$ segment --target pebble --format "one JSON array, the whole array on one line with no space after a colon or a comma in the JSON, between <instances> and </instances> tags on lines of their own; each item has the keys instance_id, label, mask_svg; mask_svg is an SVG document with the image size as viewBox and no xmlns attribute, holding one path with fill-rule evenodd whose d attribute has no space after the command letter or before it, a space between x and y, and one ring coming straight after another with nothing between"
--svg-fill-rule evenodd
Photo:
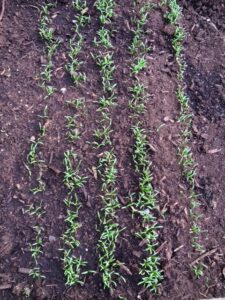
<instances>
[{"instance_id":1,"label":"pebble","mask_svg":"<svg viewBox=\"0 0 225 300\"><path fill-rule=\"evenodd\" d=\"M56 242L56 237L51 235L49 237L49 242Z\"/></svg>"}]
</instances>

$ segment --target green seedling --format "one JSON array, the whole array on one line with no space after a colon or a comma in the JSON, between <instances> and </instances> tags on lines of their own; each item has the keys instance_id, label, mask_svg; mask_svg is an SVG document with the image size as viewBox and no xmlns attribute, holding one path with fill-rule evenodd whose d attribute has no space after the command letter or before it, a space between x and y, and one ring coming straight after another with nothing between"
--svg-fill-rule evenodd
<instances>
[{"instance_id":1,"label":"green seedling","mask_svg":"<svg viewBox=\"0 0 225 300\"><path fill-rule=\"evenodd\" d=\"M98 36L98 40L96 37L94 40L95 45L101 45L105 47L106 48L112 48L112 46L110 38L109 30L104 27L103 27L97 32Z\"/></svg>"},{"instance_id":2,"label":"green seedling","mask_svg":"<svg viewBox=\"0 0 225 300\"><path fill-rule=\"evenodd\" d=\"M38 186L34 188L33 188L30 190L34 195L40 192L43 192L45 190L46 186L45 182L42 180L42 176L40 175L37 179Z\"/></svg>"},{"instance_id":3,"label":"green seedling","mask_svg":"<svg viewBox=\"0 0 225 300\"><path fill-rule=\"evenodd\" d=\"M77 10L82 13L85 13L87 9L87 4L86 0L73 0L72 3L73 8Z\"/></svg>"},{"instance_id":4,"label":"green seedling","mask_svg":"<svg viewBox=\"0 0 225 300\"><path fill-rule=\"evenodd\" d=\"M28 164L33 165L37 164L42 162L42 161L38 159L37 153L37 149L38 145L42 145L43 143L39 140L41 139L37 139L37 140L32 141L32 143L30 147L29 154L28 152L27 158Z\"/></svg>"},{"instance_id":5,"label":"green seedling","mask_svg":"<svg viewBox=\"0 0 225 300\"><path fill-rule=\"evenodd\" d=\"M111 145L112 143L110 137L110 135L112 131L111 127L111 123L107 124L109 125L104 125L99 129L95 130L94 134L94 138L95 137L100 141L102 142L99 145L98 143L99 147L102 146ZM97 145L96 143L95 141L95 145Z\"/></svg>"},{"instance_id":6,"label":"green seedling","mask_svg":"<svg viewBox=\"0 0 225 300\"><path fill-rule=\"evenodd\" d=\"M97 0L95 3L95 5L97 9L100 13L100 20L101 24L106 24L111 22L111 18L113 17L113 11L115 3L114 0Z\"/></svg>"},{"instance_id":7,"label":"green seedling","mask_svg":"<svg viewBox=\"0 0 225 300\"><path fill-rule=\"evenodd\" d=\"M43 6L42 7L41 15L40 24L39 32L41 37L48 42L52 41L53 39L53 29L51 28L49 28L50 18L49 20L50 9L56 6L55 5L55 4L50 3Z\"/></svg>"},{"instance_id":8,"label":"green seedling","mask_svg":"<svg viewBox=\"0 0 225 300\"><path fill-rule=\"evenodd\" d=\"M34 216L38 218L41 218L45 213L42 206L42 202L38 205L33 204L33 203L29 205L27 209L26 208L25 213L27 213L32 216Z\"/></svg>"},{"instance_id":9,"label":"green seedling","mask_svg":"<svg viewBox=\"0 0 225 300\"><path fill-rule=\"evenodd\" d=\"M192 231L190 232L197 235L201 233L201 229L198 225L194 223L192 226L190 231Z\"/></svg>"},{"instance_id":10,"label":"green seedling","mask_svg":"<svg viewBox=\"0 0 225 300\"><path fill-rule=\"evenodd\" d=\"M81 109L85 107L85 99L83 98L77 98L79 99L75 99L70 101L66 101L66 102L68 105L77 109Z\"/></svg>"},{"instance_id":11,"label":"green seedling","mask_svg":"<svg viewBox=\"0 0 225 300\"><path fill-rule=\"evenodd\" d=\"M132 64L131 70L133 74L137 74L145 68L147 64L146 59L143 57L139 58L138 58L136 62Z\"/></svg>"},{"instance_id":12,"label":"green seedling","mask_svg":"<svg viewBox=\"0 0 225 300\"><path fill-rule=\"evenodd\" d=\"M99 100L100 110L108 108L116 104L116 98L114 94L109 95L111 96L105 97L107 96L102 96Z\"/></svg>"},{"instance_id":13,"label":"green seedling","mask_svg":"<svg viewBox=\"0 0 225 300\"><path fill-rule=\"evenodd\" d=\"M168 0L168 3L170 10L168 14L166 16L167 21L171 24L177 24L177 23L181 17L182 15L181 7L178 5L176 0Z\"/></svg>"},{"instance_id":14,"label":"green seedling","mask_svg":"<svg viewBox=\"0 0 225 300\"><path fill-rule=\"evenodd\" d=\"M81 257L79 258L77 258L72 255L70 250L66 251L64 251L64 256L63 260L64 268L64 274L67 280L66 283L66 285L71 286L78 284L79 284L83 285L84 283L80 278L81 275L85 273L81 272L81 268L86 266L87 262L83 261Z\"/></svg>"},{"instance_id":15,"label":"green seedling","mask_svg":"<svg viewBox=\"0 0 225 300\"><path fill-rule=\"evenodd\" d=\"M52 61L49 61L47 65L46 65L44 69L41 73L42 80L45 82L50 82L52 77L53 68L53 64Z\"/></svg>"},{"instance_id":16,"label":"green seedling","mask_svg":"<svg viewBox=\"0 0 225 300\"><path fill-rule=\"evenodd\" d=\"M37 279L45 277L42 275L41 276L41 272L39 267L34 267L34 268L30 270L29 274L33 279Z\"/></svg>"},{"instance_id":17,"label":"green seedling","mask_svg":"<svg viewBox=\"0 0 225 300\"><path fill-rule=\"evenodd\" d=\"M185 32L183 28L181 27L176 27L176 29L173 40L172 41L172 45L175 52L176 58L178 59L178 63L179 62L183 48L183 43L185 36Z\"/></svg>"},{"instance_id":18,"label":"green seedling","mask_svg":"<svg viewBox=\"0 0 225 300\"><path fill-rule=\"evenodd\" d=\"M69 130L67 132L67 136L70 141L75 141L80 138L80 134L79 130L76 125L75 116L74 117L68 116L65 117L67 121L67 125L66 125Z\"/></svg>"},{"instance_id":19,"label":"green seedling","mask_svg":"<svg viewBox=\"0 0 225 300\"><path fill-rule=\"evenodd\" d=\"M194 275L197 279L201 278L204 274L204 269L207 267L202 263L198 263L200 264L197 264L192 267L192 272L193 270Z\"/></svg>"},{"instance_id":20,"label":"green seedling","mask_svg":"<svg viewBox=\"0 0 225 300\"><path fill-rule=\"evenodd\" d=\"M82 15L79 15L75 17L75 21L74 21L78 26L83 27L84 27L89 24L91 19L90 16L81 14Z\"/></svg>"},{"instance_id":21,"label":"green seedling","mask_svg":"<svg viewBox=\"0 0 225 300\"><path fill-rule=\"evenodd\" d=\"M148 52L150 51L150 47L147 46L147 42L145 41L143 41L144 30L144 26L145 26L148 20L149 11L152 9L153 5L154 4L147 4L143 6L142 6L139 13L140 13L140 17L134 19L134 23L135 27L134 31L134 35L131 46L129 46L129 51L130 49L131 54L135 55L139 55L141 53L143 54Z\"/></svg>"},{"instance_id":22,"label":"green seedling","mask_svg":"<svg viewBox=\"0 0 225 300\"><path fill-rule=\"evenodd\" d=\"M48 59L51 60L57 49L60 44L60 41L58 40L54 41L56 42L52 42L48 44L47 45L47 49Z\"/></svg>"},{"instance_id":23,"label":"green seedling","mask_svg":"<svg viewBox=\"0 0 225 300\"><path fill-rule=\"evenodd\" d=\"M43 91L44 89L47 95L45 96L45 100L46 99L52 95L56 90L57 89L52 86L48 85L47 85L44 83L41 85L43 89Z\"/></svg>"},{"instance_id":24,"label":"green seedling","mask_svg":"<svg viewBox=\"0 0 225 300\"><path fill-rule=\"evenodd\" d=\"M43 241L42 237L41 237L43 229L42 228L38 226L34 226L33 228L36 233L36 237L34 243L32 244L30 244L30 250L32 258L34 258L34 259L37 264L37 259L40 254L42 253Z\"/></svg>"},{"instance_id":25,"label":"green seedling","mask_svg":"<svg viewBox=\"0 0 225 300\"><path fill-rule=\"evenodd\" d=\"M112 94L114 93L116 86L116 84L112 83L113 79L113 74L115 70L115 66L114 64L113 57L112 53L108 53L104 55L100 55L95 58L98 66L100 67L101 71L103 88L104 92L108 92Z\"/></svg>"},{"instance_id":26,"label":"green seedling","mask_svg":"<svg viewBox=\"0 0 225 300\"><path fill-rule=\"evenodd\" d=\"M48 42L52 42L54 38L54 32L53 28L47 28L43 26L45 24L42 24L43 28L42 26L39 30L40 35L42 38L44 40Z\"/></svg>"}]
</instances>

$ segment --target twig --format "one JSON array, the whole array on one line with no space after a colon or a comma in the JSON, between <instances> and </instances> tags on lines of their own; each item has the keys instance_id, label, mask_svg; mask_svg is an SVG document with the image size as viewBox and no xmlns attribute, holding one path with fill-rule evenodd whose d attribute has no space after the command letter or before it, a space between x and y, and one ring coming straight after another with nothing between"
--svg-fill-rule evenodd
<instances>
[{"instance_id":1,"label":"twig","mask_svg":"<svg viewBox=\"0 0 225 300\"><path fill-rule=\"evenodd\" d=\"M0 16L0 23L2 21L5 9L5 0L2 0L2 6Z\"/></svg>"},{"instance_id":2,"label":"twig","mask_svg":"<svg viewBox=\"0 0 225 300\"><path fill-rule=\"evenodd\" d=\"M215 248L211 250L207 252L206 252L193 261L190 265L192 267L193 266L201 260L205 258L207 256L209 256L218 250L218 248Z\"/></svg>"}]
</instances>

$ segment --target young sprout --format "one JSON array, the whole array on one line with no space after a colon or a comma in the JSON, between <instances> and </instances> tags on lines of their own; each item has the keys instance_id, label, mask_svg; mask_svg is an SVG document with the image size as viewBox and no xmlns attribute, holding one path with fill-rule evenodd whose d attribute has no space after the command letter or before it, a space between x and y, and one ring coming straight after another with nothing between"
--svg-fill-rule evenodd
<instances>
[{"instance_id":1,"label":"young sprout","mask_svg":"<svg viewBox=\"0 0 225 300\"><path fill-rule=\"evenodd\" d=\"M104 93L105 92L113 93L116 87L116 83L112 83L113 79L113 74L116 68L114 64L113 57L112 53L108 53L105 55L101 56L97 56L96 59L97 65L100 67L102 76L102 81Z\"/></svg>"},{"instance_id":2,"label":"young sprout","mask_svg":"<svg viewBox=\"0 0 225 300\"><path fill-rule=\"evenodd\" d=\"M30 270L29 275L34 279L38 279L42 277L42 278L45 276L41 275L41 272L39 267L38 267L34 267L34 268Z\"/></svg>"},{"instance_id":3,"label":"young sprout","mask_svg":"<svg viewBox=\"0 0 225 300\"><path fill-rule=\"evenodd\" d=\"M143 57L139 58L138 58L136 62L132 64L131 71L132 69L132 73L137 74L145 68L147 64L146 59Z\"/></svg>"},{"instance_id":4,"label":"young sprout","mask_svg":"<svg viewBox=\"0 0 225 300\"><path fill-rule=\"evenodd\" d=\"M113 16L113 11L115 3L114 0L97 0L95 3L95 5L97 9L100 13L100 20L101 24L105 24L110 23L111 19Z\"/></svg>"},{"instance_id":5,"label":"young sprout","mask_svg":"<svg viewBox=\"0 0 225 300\"><path fill-rule=\"evenodd\" d=\"M168 2L170 10L169 12L166 16L166 18L170 24L176 24L181 17L182 13L181 8L177 3L177 0L168 0Z\"/></svg>"},{"instance_id":6,"label":"young sprout","mask_svg":"<svg viewBox=\"0 0 225 300\"><path fill-rule=\"evenodd\" d=\"M80 275L82 275L81 268L85 266L86 266L87 262L83 261L81 257L79 258L74 257L71 253L71 250L66 250L68 251L64 251L63 263L64 265L64 274L67 280L66 283L66 285L71 286L78 284L84 285L83 284L85 283L81 280L80 279Z\"/></svg>"},{"instance_id":7,"label":"young sprout","mask_svg":"<svg viewBox=\"0 0 225 300\"><path fill-rule=\"evenodd\" d=\"M106 48L111 48L112 46L110 39L110 37L109 30L104 27L103 27L97 32L98 36L98 40L97 38L94 38L94 43L97 45L101 45L105 47Z\"/></svg>"},{"instance_id":8,"label":"young sprout","mask_svg":"<svg viewBox=\"0 0 225 300\"><path fill-rule=\"evenodd\" d=\"M72 0L72 4L73 8L77 10L82 13L82 12L85 13L87 9L87 4L86 0Z\"/></svg>"},{"instance_id":9,"label":"young sprout","mask_svg":"<svg viewBox=\"0 0 225 300\"><path fill-rule=\"evenodd\" d=\"M200 264L197 264L192 267L192 271L193 271L195 277L198 279L204 275L204 269L207 267L202 263L198 263Z\"/></svg>"},{"instance_id":10,"label":"young sprout","mask_svg":"<svg viewBox=\"0 0 225 300\"><path fill-rule=\"evenodd\" d=\"M68 105L77 109L80 109L85 107L85 99L83 98L77 98L79 99L69 100L71 101L66 101L66 102Z\"/></svg>"}]
</instances>

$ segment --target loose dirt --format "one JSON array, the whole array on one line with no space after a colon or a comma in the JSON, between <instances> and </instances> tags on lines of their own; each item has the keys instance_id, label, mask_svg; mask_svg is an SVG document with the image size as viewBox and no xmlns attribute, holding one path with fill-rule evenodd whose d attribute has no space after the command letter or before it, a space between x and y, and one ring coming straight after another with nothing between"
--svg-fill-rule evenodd
<instances>
[{"instance_id":1,"label":"loose dirt","mask_svg":"<svg viewBox=\"0 0 225 300\"><path fill-rule=\"evenodd\" d=\"M192 127L193 137L191 144L197 166L197 189L201 203L202 243L209 254L202 259L207 268L203 277L195 279L189 265L200 256L192 253L190 233L189 199L184 195L187 187L177 155L180 129L178 124L179 108L175 93L177 85L176 73L177 67L171 44L173 28L168 27L164 19L165 7L158 7L151 11L146 29L145 39L152 50L148 57L148 68L142 75L142 80L148 88L149 99L143 121L148 134L149 152L152 160L153 182L159 205L158 222L161 226L158 251L160 255L164 278L157 297L139 286L138 266L145 253L133 233L140 227L140 219L132 217L129 210L125 207L129 200L129 192L138 192L138 178L135 172L132 157L134 142L132 136L129 104L130 66L132 61L128 48L133 36L130 26L134 12L132 0L116 1L116 13L111 26L113 33L114 57L116 67L115 78L118 88L117 105L112 111L113 127L112 139L118 163L118 193L122 208L118 215L118 222L124 230L118 240L116 259L124 262L127 268L120 268L127 283L120 282L115 290L110 292L103 288L98 267L98 253L96 247L99 235L96 229L98 222L97 213L102 206L100 195L101 185L95 171L101 150L94 149L91 143L94 139L93 134L99 123L98 100L102 91L99 71L91 55L95 51L93 41L99 26L98 15L93 0L87 1L92 22L82 31L85 41L80 57L84 62L81 69L88 75L88 84L78 88L74 86L65 68L68 58L69 40L72 36L73 14L70 3L59 3L51 12L56 36L62 41L54 59L53 85L57 90L50 99L45 99L45 94L40 86L39 76L46 56L44 43L38 35L40 1L24 0L7 1L3 19L0 25L0 191L0 299L27 299L47 299L118 299L121 295L129 299L202 299L225 296L224 274L225 262L225 207L224 203L225 147L225 38L225 6L224 1L178 1L183 9L183 25L187 33L184 50L184 54L187 65L185 80L191 107L194 116ZM77 110L65 105L65 101L82 97L86 98L86 106L78 116L82 137L73 147L82 161L82 173L89 178L85 189L78 191L82 204L79 221L82 225L77 234L81 244L76 254L81 255L88 263L89 268L96 271L94 275L86 277L84 286L66 287L62 266L61 237L65 229L66 208L63 201L67 193L63 180L63 153L72 146L66 137L65 116L77 114ZM29 188L34 187L38 171L34 169L33 177L29 177L25 165L32 138L38 135L40 116L43 112L48 103L48 117L46 121L46 135L39 149L39 157L45 161L47 166L42 173L47 188L43 194L32 195ZM33 263L28 246L34 239L33 227L37 220L24 212L28 205L37 201L42 201L46 213L40 221L43 231L43 253L39 259L45 278L34 280L28 275Z\"/></svg>"}]
</instances>

